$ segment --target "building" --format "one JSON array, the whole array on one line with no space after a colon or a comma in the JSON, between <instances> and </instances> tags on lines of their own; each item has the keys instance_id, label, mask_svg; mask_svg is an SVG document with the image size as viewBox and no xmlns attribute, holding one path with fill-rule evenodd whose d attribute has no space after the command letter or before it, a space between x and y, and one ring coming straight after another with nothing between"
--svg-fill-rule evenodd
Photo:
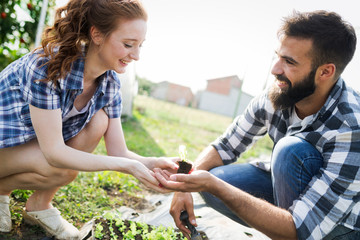
<instances>
[{"instance_id":1,"label":"building","mask_svg":"<svg viewBox=\"0 0 360 240\"><path fill-rule=\"evenodd\" d=\"M179 105L186 106L191 106L194 98L194 96L190 88L188 87L173 83L167 81L163 81L163 82L158 83L154 88L151 93L151 96L157 99L158 99L175 103Z\"/></svg>"},{"instance_id":2,"label":"building","mask_svg":"<svg viewBox=\"0 0 360 240\"><path fill-rule=\"evenodd\" d=\"M254 97L246 93L242 92L242 87L243 81L239 79L237 75L213 79L207 80L207 86L205 90L198 93L196 97L197 104L197 108L203 110L213 112L218 114L225 115L230 117L234 117L238 115L243 113L250 100Z\"/></svg>"}]
</instances>

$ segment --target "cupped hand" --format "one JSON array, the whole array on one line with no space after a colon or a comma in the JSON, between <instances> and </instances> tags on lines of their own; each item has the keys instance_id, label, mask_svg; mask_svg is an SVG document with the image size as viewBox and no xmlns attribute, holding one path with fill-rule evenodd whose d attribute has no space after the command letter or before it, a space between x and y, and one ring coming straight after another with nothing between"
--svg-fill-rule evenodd
<instances>
[{"instance_id":1,"label":"cupped hand","mask_svg":"<svg viewBox=\"0 0 360 240\"><path fill-rule=\"evenodd\" d=\"M148 158L146 162L143 163L151 170L152 170L155 168L165 169L173 173L176 173L178 166L177 162L181 160L180 159L179 157L151 157L153 158Z\"/></svg>"},{"instance_id":2,"label":"cupped hand","mask_svg":"<svg viewBox=\"0 0 360 240\"><path fill-rule=\"evenodd\" d=\"M137 161L132 161L132 165L129 169L129 173L135 177L147 187L161 193L167 193L172 191L170 190L165 188L161 186L161 185L155 177L155 173L147 168L145 165Z\"/></svg>"},{"instance_id":3,"label":"cupped hand","mask_svg":"<svg viewBox=\"0 0 360 240\"><path fill-rule=\"evenodd\" d=\"M192 174L173 174L169 171L158 169L154 169L156 179L160 182L161 185L170 190L184 192L192 192L209 191L209 190L216 179L214 176L207 171L201 170L197 170L190 173Z\"/></svg>"}]
</instances>

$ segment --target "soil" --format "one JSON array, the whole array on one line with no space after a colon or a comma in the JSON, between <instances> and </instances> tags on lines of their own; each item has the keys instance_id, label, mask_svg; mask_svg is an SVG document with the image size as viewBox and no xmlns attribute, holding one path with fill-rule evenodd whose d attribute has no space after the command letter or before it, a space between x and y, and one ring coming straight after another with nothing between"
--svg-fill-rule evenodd
<instances>
[{"instance_id":1,"label":"soil","mask_svg":"<svg viewBox=\"0 0 360 240\"><path fill-rule=\"evenodd\" d=\"M101 239L106 240L110 240L111 238L111 232L109 228L109 226L112 226L113 230L113 231L117 237L118 238L115 238L120 240L124 239L123 234L127 232L130 228L130 222L132 221L124 220L123 220L126 226L125 230L122 232L120 232L114 223L110 225L110 221L102 218L95 220L95 227L100 222L103 228L102 233L103 231L104 235ZM179 230L175 230L176 233L179 233L175 238L171 239L172 240L179 240L183 239L180 234ZM201 231L200 233L202 240L208 240L208 238L205 233ZM144 240L144 238L139 234L134 237L135 240ZM150 232L154 229L152 225L147 225L148 227L148 232ZM138 226L136 230L140 230L142 229ZM99 240L99 238L95 238L95 240Z\"/></svg>"},{"instance_id":2,"label":"soil","mask_svg":"<svg viewBox=\"0 0 360 240\"><path fill-rule=\"evenodd\" d=\"M179 167L177 173L183 173L188 174L192 168L192 164L188 162L184 161L178 161Z\"/></svg>"}]
</instances>

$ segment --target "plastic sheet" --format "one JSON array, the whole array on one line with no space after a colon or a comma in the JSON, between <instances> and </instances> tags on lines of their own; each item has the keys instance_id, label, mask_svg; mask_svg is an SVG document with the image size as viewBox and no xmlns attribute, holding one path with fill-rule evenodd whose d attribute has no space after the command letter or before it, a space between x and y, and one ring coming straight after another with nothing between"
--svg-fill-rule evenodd
<instances>
[{"instance_id":1,"label":"plastic sheet","mask_svg":"<svg viewBox=\"0 0 360 240\"><path fill-rule=\"evenodd\" d=\"M209 239L231 240L236 239L245 240L249 239L254 240L268 240L268 237L254 229L243 226L224 216L213 209L207 206L201 197L198 193L193 193L194 203L194 210L197 217L197 222L198 226L196 230L205 232ZM160 194L158 195L150 195L145 198L156 208L153 211L140 213L140 212L128 207L121 207L118 209L114 210L115 214L119 213L122 219L126 219L145 223L157 226L162 225L168 227L172 227L176 228L173 219L169 213L171 203L173 194ZM83 237L82 239L93 239L88 234L91 230L92 226L92 222L87 223L81 230Z\"/></svg>"}]
</instances>

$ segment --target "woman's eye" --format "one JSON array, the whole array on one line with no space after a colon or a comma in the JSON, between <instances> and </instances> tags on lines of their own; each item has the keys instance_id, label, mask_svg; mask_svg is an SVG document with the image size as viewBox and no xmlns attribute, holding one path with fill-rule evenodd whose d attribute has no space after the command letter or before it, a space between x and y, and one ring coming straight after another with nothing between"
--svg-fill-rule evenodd
<instances>
[{"instance_id":1,"label":"woman's eye","mask_svg":"<svg viewBox=\"0 0 360 240\"><path fill-rule=\"evenodd\" d=\"M131 48L133 46L125 43L124 46L127 48Z\"/></svg>"}]
</instances>

